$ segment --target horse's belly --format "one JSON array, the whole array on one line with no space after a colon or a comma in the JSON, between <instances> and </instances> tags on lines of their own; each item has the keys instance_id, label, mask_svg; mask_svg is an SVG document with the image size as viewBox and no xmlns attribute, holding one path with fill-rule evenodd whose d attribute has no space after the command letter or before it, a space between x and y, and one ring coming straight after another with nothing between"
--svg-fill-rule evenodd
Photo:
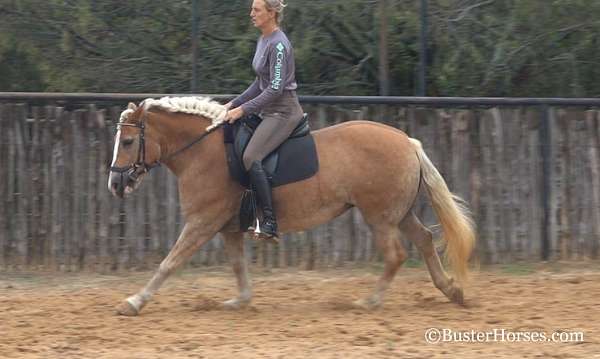
<instances>
[{"instance_id":1,"label":"horse's belly","mask_svg":"<svg viewBox=\"0 0 600 359\"><path fill-rule=\"evenodd\" d=\"M274 204L278 219L279 226L282 233L304 230L325 223L338 216L351 207L342 195L337 198L325 198L322 193L320 186L320 177L318 174L306 180L283 186L278 187L274 189Z\"/></svg>"}]
</instances>

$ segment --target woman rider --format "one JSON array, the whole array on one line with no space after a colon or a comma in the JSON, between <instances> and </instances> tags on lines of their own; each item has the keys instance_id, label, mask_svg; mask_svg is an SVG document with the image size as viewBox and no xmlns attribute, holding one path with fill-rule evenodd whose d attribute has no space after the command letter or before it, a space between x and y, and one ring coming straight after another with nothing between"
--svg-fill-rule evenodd
<instances>
[{"instance_id":1,"label":"woman rider","mask_svg":"<svg viewBox=\"0 0 600 359\"><path fill-rule=\"evenodd\" d=\"M228 110L226 120L231 124L246 114L261 113L262 121L255 131L243 155L243 162L262 208L263 220L260 224L260 235L264 238L277 237L277 224L272 202L271 186L263 169L262 160L286 140L302 119L303 113L296 94L295 67L293 50L289 40L279 28L283 15L283 10L286 5L283 0L254 0L250 15L254 26L260 29L263 35L259 37L252 65L257 77L245 92L226 105Z\"/></svg>"}]
</instances>

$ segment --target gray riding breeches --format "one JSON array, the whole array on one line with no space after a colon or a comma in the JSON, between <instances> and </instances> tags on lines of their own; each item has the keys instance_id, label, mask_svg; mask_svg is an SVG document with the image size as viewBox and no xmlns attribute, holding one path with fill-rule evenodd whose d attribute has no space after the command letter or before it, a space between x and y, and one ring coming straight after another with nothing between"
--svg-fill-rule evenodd
<instances>
[{"instance_id":1,"label":"gray riding breeches","mask_svg":"<svg viewBox=\"0 0 600 359\"><path fill-rule=\"evenodd\" d=\"M248 144L243 156L243 162L246 170L249 170L253 162L257 161L261 161L270 153L285 141L300 122L303 116L303 111L299 103L295 91L285 91L282 95L275 103L271 104L261 112L262 121L257 128Z\"/></svg>"}]
</instances>

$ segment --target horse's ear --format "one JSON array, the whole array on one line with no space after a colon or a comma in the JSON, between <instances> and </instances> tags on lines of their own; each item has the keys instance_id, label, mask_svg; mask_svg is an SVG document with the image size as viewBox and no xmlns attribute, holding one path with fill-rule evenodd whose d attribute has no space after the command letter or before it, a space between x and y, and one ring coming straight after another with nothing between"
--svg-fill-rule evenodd
<instances>
[{"instance_id":1,"label":"horse's ear","mask_svg":"<svg viewBox=\"0 0 600 359\"><path fill-rule=\"evenodd\" d=\"M128 105L127 109L133 110L133 111L137 110L137 106L132 102L131 101Z\"/></svg>"}]
</instances>

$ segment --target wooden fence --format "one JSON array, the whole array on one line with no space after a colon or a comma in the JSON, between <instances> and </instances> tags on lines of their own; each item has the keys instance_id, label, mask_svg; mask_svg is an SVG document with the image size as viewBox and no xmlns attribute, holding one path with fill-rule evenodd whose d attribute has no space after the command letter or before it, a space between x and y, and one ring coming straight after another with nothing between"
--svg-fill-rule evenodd
<instances>
[{"instance_id":1,"label":"wooden fence","mask_svg":"<svg viewBox=\"0 0 600 359\"><path fill-rule=\"evenodd\" d=\"M382 122L400 129L419 139L453 191L465 198L472 208L478 227L477 255L483 263L503 263L518 260L598 258L600 238L600 111L582 108L526 107L475 109L446 109L385 105L306 105L313 129L349 120L366 119ZM115 124L123 107L103 107L92 104L69 110L55 105L37 106L25 103L0 103L0 268L17 268L106 271L154 267L166 254L176 239L181 227L176 178L165 169L158 169L147 178L136 194L125 200L114 199L107 190L107 172L111 160ZM286 235L279 246L246 241L248 259L259 266L270 267L296 266L310 268L381 260L358 211L352 210L332 222L305 232ZM202 248L192 260L192 265L217 265L227 261L221 240L217 237ZM418 214L429 225L436 224L435 218L423 193L417 209ZM419 258L419 254L410 243L405 242L412 258Z\"/></svg>"}]
</instances>

